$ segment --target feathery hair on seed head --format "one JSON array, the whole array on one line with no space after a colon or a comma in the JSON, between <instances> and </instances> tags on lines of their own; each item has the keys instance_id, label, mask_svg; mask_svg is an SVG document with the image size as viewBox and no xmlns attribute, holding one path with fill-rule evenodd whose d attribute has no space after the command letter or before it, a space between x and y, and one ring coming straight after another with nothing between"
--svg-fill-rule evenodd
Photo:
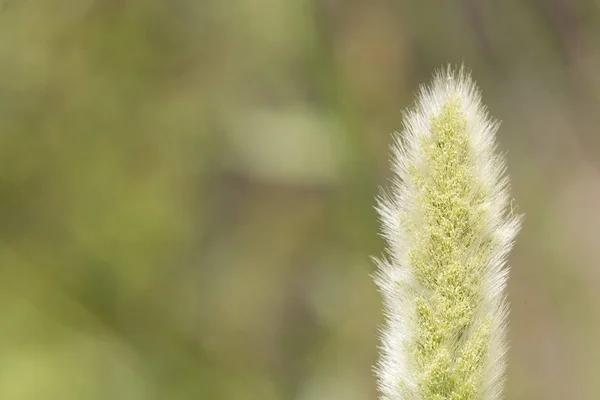
<instances>
[{"instance_id":1,"label":"feathery hair on seed head","mask_svg":"<svg viewBox=\"0 0 600 400\"><path fill-rule=\"evenodd\" d=\"M506 260L520 226L521 217L512 213L503 157L496 152L495 135L499 124L490 118L481 101L480 93L464 66L458 70L449 67L437 71L431 84L421 88L415 106L405 114L403 132L395 135L392 150L392 187L379 197L377 207L387 248L386 257L377 261L378 269L375 280L383 296L386 320L383 330L379 361L376 368L382 400L459 400L500 400L503 387L507 348L506 333L508 306L504 292L508 270Z\"/></svg>"}]
</instances>

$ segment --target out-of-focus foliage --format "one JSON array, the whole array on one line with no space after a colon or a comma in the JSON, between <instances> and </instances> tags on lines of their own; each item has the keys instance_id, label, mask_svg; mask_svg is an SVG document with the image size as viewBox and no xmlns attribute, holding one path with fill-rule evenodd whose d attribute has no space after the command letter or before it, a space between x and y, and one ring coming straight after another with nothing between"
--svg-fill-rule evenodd
<instances>
[{"instance_id":1,"label":"out-of-focus foliage","mask_svg":"<svg viewBox=\"0 0 600 400\"><path fill-rule=\"evenodd\" d=\"M0 12L0 399L23 399L375 399L373 372L381 301L369 276L374 268L368 256L382 252L372 200L389 175L387 145L416 89L439 65L464 61L472 70L494 115L504 121L499 134L500 148L507 151L514 196L527 216L513 256L509 292L512 305L507 399L597 399L600 392L600 266L600 117L600 13L595 1L532 1L262 0L2 0Z\"/></svg>"}]
</instances>

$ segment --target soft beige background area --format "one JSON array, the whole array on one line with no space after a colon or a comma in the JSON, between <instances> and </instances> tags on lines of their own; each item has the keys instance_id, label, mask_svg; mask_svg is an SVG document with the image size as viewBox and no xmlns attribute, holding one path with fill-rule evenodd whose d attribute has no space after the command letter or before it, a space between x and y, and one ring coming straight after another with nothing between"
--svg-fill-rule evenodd
<instances>
[{"instance_id":1,"label":"soft beige background area","mask_svg":"<svg viewBox=\"0 0 600 400\"><path fill-rule=\"evenodd\" d=\"M472 70L492 114L503 121L497 141L507 156L515 200L527 218L511 258L510 301L512 305L507 399L600 399L600 13L598 2L551 0L464 1L401 0L3 0L0 15L0 399L87 399L364 400L377 398L371 367L376 357L378 323L382 322L380 299L370 276L375 267L368 257L382 251L373 204L379 185L386 185L390 133L401 126L402 110L412 102L417 89L441 64L465 62Z\"/></svg>"}]
</instances>

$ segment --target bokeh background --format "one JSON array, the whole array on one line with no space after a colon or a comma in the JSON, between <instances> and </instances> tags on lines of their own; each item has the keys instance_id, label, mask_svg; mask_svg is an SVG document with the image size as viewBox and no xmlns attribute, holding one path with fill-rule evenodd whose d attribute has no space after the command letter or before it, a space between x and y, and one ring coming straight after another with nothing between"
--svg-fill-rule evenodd
<instances>
[{"instance_id":1,"label":"bokeh background","mask_svg":"<svg viewBox=\"0 0 600 400\"><path fill-rule=\"evenodd\" d=\"M515 201L527 218L511 258L512 271L508 291L512 307L507 399L600 399L600 3L598 1L536 0L477 1L381 0L1 0L0 5L0 399L87 399L364 400L377 398L372 371L382 316L379 296L370 276L375 268L369 257L383 252L372 200L388 178L388 149L393 131L401 128L402 110L412 103L419 84L428 81L434 69L449 63L464 63L472 70L492 114L504 122L498 135L499 149L506 152Z\"/></svg>"}]
</instances>

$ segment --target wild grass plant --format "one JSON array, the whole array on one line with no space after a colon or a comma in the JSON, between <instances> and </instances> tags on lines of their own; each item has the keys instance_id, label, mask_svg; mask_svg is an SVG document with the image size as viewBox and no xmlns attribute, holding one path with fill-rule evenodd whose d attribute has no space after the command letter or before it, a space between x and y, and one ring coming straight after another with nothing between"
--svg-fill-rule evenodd
<instances>
[{"instance_id":1,"label":"wild grass plant","mask_svg":"<svg viewBox=\"0 0 600 400\"><path fill-rule=\"evenodd\" d=\"M507 344L506 338L508 307L505 292L508 270L506 259L520 226L521 217L512 211L504 160L496 150L495 134L500 124L489 117L478 89L466 69L449 67L436 72L432 83L421 88L415 106L405 114L403 132L394 135L391 187L378 198L378 208L388 254L379 260L376 281L383 296L386 317L377 372L382 399L465 400L493 400L501 398L505 375Z\"/></svg>"}]
</instances>

